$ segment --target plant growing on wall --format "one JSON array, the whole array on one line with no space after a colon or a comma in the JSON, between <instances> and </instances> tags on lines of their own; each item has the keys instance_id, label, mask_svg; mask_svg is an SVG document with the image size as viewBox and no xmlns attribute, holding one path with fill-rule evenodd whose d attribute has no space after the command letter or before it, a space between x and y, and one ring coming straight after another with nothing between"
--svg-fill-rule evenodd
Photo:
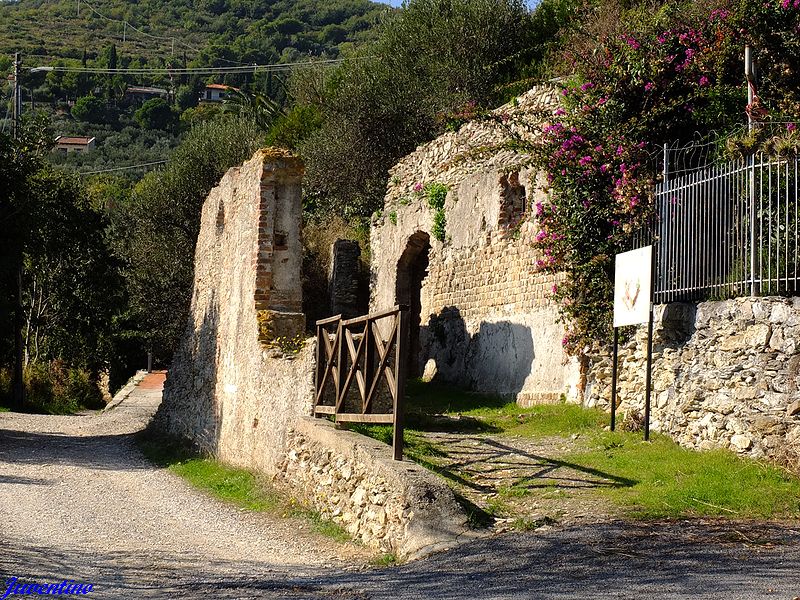
<instances>
[{"instance_id":1,"label":"plant growing on wall","mask_svg":"<svg viewBox=\"0 0 800 600\"><path fill-rule=\"evenodd\" d=\"M655 164L662 142L686 141L697 132L706 135L742 127L745 93L741 64L744 42L758 48L761 74L761 106L753 107L777 117L798 114L800 91L796 76L800 68L800 51L795 39L800 26L800 0L744 0L737 3L722 1L706 3L668 2L654 12L649 6L628 10L605 4L604 15L588 26L588 37L568 43L561 59L573 74L563 88L563 107L549 115L539 143L532 150L535 164L546 174L548 197L534 208L540 228L535 243L542 253L536 268L566 274L566 280L553 290L568 332L563 344L568 352L579 353L593 341L608 341L611 328L614 254L627 248L632 234L649 215Z\"/></svg>"},{"instance_id":2,"label":"plant growing on wall","mask_svg":"<svg viewBox=\"0 0 800 600\"><path fill-rule=\"evenodd\" d=\"M448 187L444 184L436 182L432 182L424 186L422 191L427 201L429 207L433 212L433 223L431 233L435 239L444 243L446 236L446 216L444 207L448 191Z\"/></svg>"}]
</instances>

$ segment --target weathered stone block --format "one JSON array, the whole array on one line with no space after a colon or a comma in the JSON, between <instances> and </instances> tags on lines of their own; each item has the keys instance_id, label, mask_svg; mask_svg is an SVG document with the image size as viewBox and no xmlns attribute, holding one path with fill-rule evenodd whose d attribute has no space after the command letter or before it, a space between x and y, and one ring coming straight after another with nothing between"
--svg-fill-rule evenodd
<instances>
[{"instance_id":1,"label":"weathered stone block","mask_svg":"<svg viewBox=\"0 0 800 600\"><path fill-rule=\"evenodd\" d=\"M280 347L285 344L294 340L303 334L305 327L305 315L302 313L296 313L282 312L270 310L257 310L258 332L259 330L258 339L260 343L268 347Z\"/></svg>"}]
</instances>

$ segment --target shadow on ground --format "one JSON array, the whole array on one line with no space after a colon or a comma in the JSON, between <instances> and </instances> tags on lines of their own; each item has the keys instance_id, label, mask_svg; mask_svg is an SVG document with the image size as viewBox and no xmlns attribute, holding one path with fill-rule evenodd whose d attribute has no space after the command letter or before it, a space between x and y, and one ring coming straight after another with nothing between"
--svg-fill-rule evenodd
<instances>
[{"instance_id":1,"label":"shadow on ground","mask_svg":"<svg viewBox=\"0 0 800 600\"><path fill-rule=\"evenodd\" d=\"M344 572L327 569L294 568L250 562L209 562L200 556L174 555L150 551L125 551L103 554L81 546L66 554L50 548L33 548L1 537L4 549L0 556L0 574L38 582L59 582L66 578L94 585L93 598L334 598L358 600L444 598L455 600L518 598L564 599L585 598L663 598L790 599L800 593L800 533L789 525L719 521L636 523L617 522L538 534L524 534L474 541L455 550L396 568Z\"/></svg>"}]
</instances>

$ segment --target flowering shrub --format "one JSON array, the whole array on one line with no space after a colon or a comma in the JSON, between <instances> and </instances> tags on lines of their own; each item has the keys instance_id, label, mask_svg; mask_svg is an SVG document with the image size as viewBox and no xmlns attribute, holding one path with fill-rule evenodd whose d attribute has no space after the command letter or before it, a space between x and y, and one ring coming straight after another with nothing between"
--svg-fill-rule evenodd
<instances>
[{"instance_id":1,"label":"flowering shrub","mask_svg":"<svg viewBox=\"0 0 800 600\"><path fill-rule=\"evenodd\" d=\"M532 152L536 164L547 174L548 200L535 206L535 216L540 228L534 245L542 251L536 269L566 273L566 280L553 290L568 332L563 344L569 353L581 353L588 343L609 340L612 314L614 254L629 248L631 234L644 223L652 208L651 195L660 145L665 142L686 141L696 133L723 132L743 124L746 91L742 74L743 43L750 42L757 48L762 75L759 105L748 109L778 116L798 114L800 87L796 76L800 70L800 0L743 0L739 2L691 3L668 5L650 15L642 8L623 14L614 31L605 31L588 47L570 43L564 56L574 73L562 91L564 106L548 117L541 139Z\"/></svg>"}]
</instances>

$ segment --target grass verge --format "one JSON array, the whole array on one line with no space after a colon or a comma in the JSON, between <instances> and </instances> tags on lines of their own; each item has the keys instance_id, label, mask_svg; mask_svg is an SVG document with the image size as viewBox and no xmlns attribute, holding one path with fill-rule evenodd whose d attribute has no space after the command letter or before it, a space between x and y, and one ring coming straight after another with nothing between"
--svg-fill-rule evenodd
<instances>
[{"instance_id":1,"label":"grass verge","mask_svg":"<svg viewBox=\"0 0 800 600\"><path fill-rule=\"evenodd\" d=\"M688 515L751 518L800 517L800 480L780 468L742 457L726 450L719 450L698 452L680 447L667 436L654 434L649 442L643 442L639 434L618 432L599 432L589 438L584 448L571 452L567 460L582 466L607 473L617 479L631 481L629 485L612 486L601 491L617 504L628 509L632 515L645 518L679 517Z\"/></svg>"},{"instance_id":2,"label":"grass verge","mask_svg":"<svg viewBox=\"0 0 800 600\"><path fill-rule=\"evenodd\" d=\"M743 519L766 518L800 518L800 479L779 467L740 457L727 450L695 451L682 448L665 435L654 434L649 442L642 442L641 433L603 431L609 416L598 410L563 403L522 408L507 399L470 393L419 382L409 382L407 427L404 438L406 456L445 478L457 495L471 485L470 474L448 459L448 448L439 445L425 433L442 431L469 434L488 434L497 438L512 436L538 440L549 453L542 457L543 462L560 470L567 481L574 473L603 482L579 490L550 479L523 478L500 483L479 507L463 498L477 525L498 515L518 517L515 528L526 529L536 524L526 522L524 514L514 514L514 506L529 496L558 500L578 497L606 499L612 502L624 516L635 518L676 518L696 516L729 517ZM390 444L392 435L390 427L358 425L353 430Z\"/></svg>"},{"instance_id":3,"label":"grass verge","mask_svg":"<svg viewBox=\"0 0 800 600\"><path fill-rule=\"evenodd\" d=\"M312 530L338 542L352 541L351 536L335 522L325 519L317 512L300 506L296 501L273 489L257 475L247 470L228 466L212 458L202 456L180 441L148 432L139 435L138 442L139 448L148 460L182 477L195 487L208 493L223 501L247 510L257 512L265 512L284 517L300 518L307 522Z\"/></svg>"}]
</instances>

